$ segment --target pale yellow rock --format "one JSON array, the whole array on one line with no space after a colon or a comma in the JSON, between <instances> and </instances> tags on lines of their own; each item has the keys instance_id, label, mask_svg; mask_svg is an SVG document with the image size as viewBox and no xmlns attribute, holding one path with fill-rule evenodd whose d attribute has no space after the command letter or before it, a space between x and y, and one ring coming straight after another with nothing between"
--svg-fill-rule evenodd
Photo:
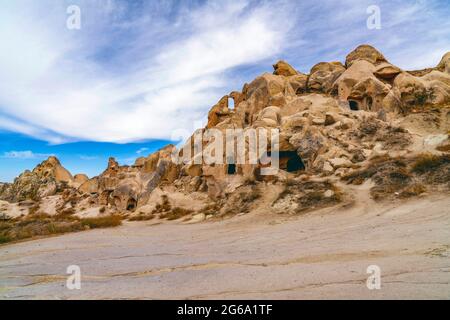
<instances>
[{"instance_id":1,"label":"pale yellow rock","mask_svg":"<svg viewBox=\"0 0 450 320\"><path fill-rule=\"evenodd\" d=\"M99 192L98 191L98 178L93 178L89 180L80 185L80 186L78 189L80 192L90 194Z\"/></svg>"},{"instance_id":2,"label":"pale yellow rock","mask_svg":"<svg viewBox=\"0 0 450 320\"><path fill-rule=\"evenodd\" d=\"M287 76L285 77L297 75L298 72L291 66L286 62L284 61L278 61L277 63L273 65L274 70L274 74L276 75Z\"/></svg>"},{"instance_id":3,"label":"pale yellow rock","mask_svg":"<svg viewBox=\"0 0 450 320\"><path fill-rule=\"evenodd\" d=\"M376 49L373 47L369 45L360 45L354 50L349 54L347 55L346 60L346 64L347 68L351 66L355 61L360 60L365 60L375 65L375 64L379 64L383 62L387 62L386 58Z\"/></svg>"},{"instance_id":4,"label":"pale yellow rock","mask_svg":"<svg viewBox=\"0 0 450 320\"><path fill-rule=\"evenodd\" d=\"M331 190L328 190L324 192L324 196L327 198L329 198L335 195L335 192Z\"/></svg>"},{"instance_id":5,"label":"pale yellow rock","mask_svg":"<svg viewBox=\"0 0 450 320\"><path fill-rule=\"evenodd\" d=\"M206 218L205 214L201 213L201 214L194 215L191 220L188 221L187 224L192 224L201 222L205 220L206 220Z\"/></svg>"},{"instance_id":6,"label":"pale yellow rock","mask_svg":"<svg viewBox=\"0 0 450 320\"><path fill-rule=\"evenodd\" d=\"M323 169L322 167L323 172L328 173L333 173L334 171L334 169L332 165L327 161L324 164Z\"/></svg>"},{"instance_id":7,"label":"pale yellow rock","mask_svg":"<svg viewBox=\"0 0 450 320\"><path fill-rule=\"evenodd\" d=\"M73 180L75 183L79 183L80 185L89 180L88 176L85 174L78 174L74 176Z\"/></svg>"},{"instance_id":8,"label":"pale yellow rock","mask_svg":"<svg viewBox=\"0 0 450 320\"><path fill-rule=\"evenodd\" d=\"M299 74L291 76L288 79L289 83L296 94L301 94L305 92L308 79L308 75L300 73Z\"/></svg>"},{"instance_id":9,"label":"pale yellow rock","mask_svg":"<svg viewBox=\"0 0 450 320\"><path fill-rule=\"evenodd\" d=\"M314 117L311 121L313 125L318 125L320 126L325 125L325 119L321 118L319 118Z\"/></svg>"},{"instance_id":10,"label":"pale yellow rock","mask_svg":"<svg viewBox=\"0 0 450 320\"><path fill-rule=\"evenodd\" d=\"M398 97L404 105L414 105L418 103L424 103L428 102L429 98L427 93L427 89L425 83L421 78L417 77L405 72L403 72L396 77L394 81L394 86L398 93Z\"/></svg>"},{"instance_id":11,"label":"pale yellow rock","mask_svg":"<svg viewBox=\"0 0 450 320\"><path fill-rule=\"evenodd\" d=\"M311 70L310 75L308 79L307 86L308 90L315 92L319 92L328 93L331 91L333 84L340 75L345 71L345 67L339 62L322 62L315 65Z\"/></svg>"},{"instance_id":12,"label":"pale yellow rock","mask_svg":"<svg viewBox=\"0 0 450 320\"><path fill-rule=\"evenodd\" d=\"M437 67L437 71L438 70L442 72L446 72L444 73L450 74L450 52L447 52L443 57Z\"/></svg>"},{"instance_id":13,"label":"pale yellow rock","mask_svg":"<svg viewBox=\"0 0 450 320\"><path fill-rule=\"evenodd\" d=\"M374 73L377 77L384 79L392 79L402 72L403 71L399 68L389 63L385 62L378 64Z\"/></svg>"},{"instance_id":14,"label":"pale yellow rock","mask_svg":"<svg viewBox=\"0 0 450 320\"><path fill-rule=\"evenodd\" d=\"M185 167L185 170L188 175L192 177L201 176L202 174L202 166L198 164L190 164Z\"/></svg>"},{"instance_id":15,"label":"pale yellow rock","mask_svg":"<svg viewBox=\"0 0 450 320\"><path fill-rule=\"evenodd\" d=\"M328 160L331 165L336 169L341 168L346 168L352 166L352 162L346 158L333 158Z\"/></svg>"}]
</instances>

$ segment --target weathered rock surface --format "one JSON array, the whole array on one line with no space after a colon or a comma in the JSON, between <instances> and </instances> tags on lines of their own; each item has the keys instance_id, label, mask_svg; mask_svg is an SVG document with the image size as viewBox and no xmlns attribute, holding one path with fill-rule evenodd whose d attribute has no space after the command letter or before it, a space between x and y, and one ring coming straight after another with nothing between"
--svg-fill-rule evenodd
<instances>
[{"instance_id":1,"label":"weathered rock surface","mask_svg":"<svg viewBox=\"0 0 450 320\"><path fill-rule=\"evenodd\" d=\"M67 188L68 184L72 182L73 178L69 171L64 168L56 157L52 156L40 164L32 171L26 171L16 178L12 184L6 185L1 189L0 198L12 202L16 202L23 201L28 199L37 200L44 197L53 195Z\"/></svg>"},{"instance_id":2,"label":"weathered rock surface","mask_svg":"<svg viewBox=\"0 0 450 320\"><path fill-rule=\"evenodd\" d=\"M274 74L276 75L287 76L293 76L298 74L298 72L291 66L286 62L284 61L279 61L273 66L274 68Z\"/></svg>"},{"instance_id":3,"label":"weathered rock surface","mask_svg":"<svg viewBox=\"0 0 450 320\"><path fill-rule=\"evenodd\" d=\"M369 62L374 65L381 64L379 63L387 62L386 58L377 50L373 47L369 45L360 45L353 51L348 55L347 55L345 63L347 67L350 67L354 62L355 61L360 60L364 60Z\"/></svg>"},{"instance_id":4,"label":"weathered rock surface","mask_svg":"<svg viewBox=\"0 0 450 320\"><path fill-rule=\"evenodd\" d=\"M274 176L261 176L264 164L233 164L223 155L224 164L211 164L204 161L201 153L194 154L194 146L189 146L192 155L183 163L172 162L172 154L181 152L170 145L147 156L139 157L132 166L121 166L113 157L109 160L106 170L98 176L90 179L82 174L72 176L53 156L31 171L26 171L11 184L0 184L0 199L15 202L31 199L38 202L54 195L59 210L72 210L82 215L95 212L120 213L127 215L143 215L147 218L153 215L153 210L174 217L192 216L194 221L202 221L208 216L245 213L258 207L260 201L275 189L299 177L337 179L344 178L376 161L398 157L416 156L425 150L440 155L448 151L448 136L450 128L450 53L445 54L437 67L416 71L405 71L389 63L379 51L368 45L361 45L348 55L345 62L321 62L312 67L309 74L303 74L284 61L276 62L273 74L265 73L243 86L242 91L234 91L220 99L209 111L207 125L194 134L187 142L192 142L196 133L204 134L207 129L215 129L225 135L227 129L241 129L244 136L265 129L279 129L279 145L270 147L280 152L280 170ZM299 182L307 180L297 180L291 194L278 198L276 206L306 209L310 202L302 203L304 196L310 196L314 206L333 205L340 200L341 192L330 182L323 182L319 189L308 190ZM203 151L212 149L215 138L202 141ZM251 152L247 141L244 146L246 156ZM234 99L234 108L230 108L229 99ZM264 154L258 160L264 159Z\"/></svg>"}]
</instances>

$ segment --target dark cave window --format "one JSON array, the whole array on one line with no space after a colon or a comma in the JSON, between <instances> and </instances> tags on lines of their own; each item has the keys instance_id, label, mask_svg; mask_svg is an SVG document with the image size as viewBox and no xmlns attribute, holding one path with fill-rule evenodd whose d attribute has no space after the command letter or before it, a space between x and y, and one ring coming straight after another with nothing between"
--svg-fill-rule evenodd
<instances>
[{"instance_id":1,"label":"dark cave window","mask_svg":"<svg viewBox=\"0 0 450 320\"><path fill-rule=\"evenodd\" d=\"M282 151L280 152L279 153L279 157L280 169L292 173L305 170L305 166L303 161L296 151ZM268 152L268 156L272 156L270 152Z\"/></svg>"},{"instance_id":2,"label":"dark cave window","mask_svg":"<svg viewBox=\"0 0 450 320\"><path fill-rule=\"evenodd\" d=\"M127 205L127 210L130 211L134 211L136 208L136 200L132 199L129 199Z\"/></svg>"},{"instance_id":3,"label":"dark cave window","mask_svg":"<svg viewBox=\"0 0 450 320\"><path fill-rule=\"evenodd\" d=\"M283 151L285 152L280 152L280 161L281 159L285 159L287 160L285 168L280 168L285 170L288 172L296 172L301 170L305 170L305 166L302 159L301 158L297 153L296 151Z\"/></svg>"},{"instance_id":4,"label":"dark cave window","mask_svg":"<svg viewBox=\"0 0 450 320\"><path fill-rule=\"evenodd\" d=\"M232 175L236 174L236 165L234 164L229 164L227 169L227 173L228 175Z\"/></svg>"},{"instance_id":5,"label":"dark cave window","mask_svg":"<svg viewBox=\"0 0 450 320\"><path fill-rule=\"evenodd\" d=\"M359 109L358 103L356 101L350 100L349 103L350 109L354 111L358 111Z\"/></svg>"},{"instance_id":6,"label":"dark cave window","mask_svg":"<svg viewBox=\"0 0 450 320\"><path fill-rule=\"evenodd\" d=\"M298 157L294 157L288 160L286 170L289 172L294 172L302 170L306 169L305 168L304 164L300 157L296 156Z\"/></svg>"}]
</instances>

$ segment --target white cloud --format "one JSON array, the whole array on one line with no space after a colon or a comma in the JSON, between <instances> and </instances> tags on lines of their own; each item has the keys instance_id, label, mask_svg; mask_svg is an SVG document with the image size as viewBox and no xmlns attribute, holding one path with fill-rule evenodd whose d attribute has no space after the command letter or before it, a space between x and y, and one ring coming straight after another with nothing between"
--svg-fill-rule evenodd
<instances>
[{"instance_id":1,"label":"white cloud","mask_svg":"<svg viewBox=\"0 0 450 320\"><path fill-rule=\"evenodd\" d=\"M79 155L79 158L82 160L86 161L90 161L95 160L99 158L98 156L83 155Z\"/></svg>"},{"instance_id":2,"label":"white cloud","mask_svg":"<svg viewBox=\"0 0 450 320\"><path fill-rule=\"evenodd\" d=\"M135 152L137 153L135 154L139 154L139 155L143 153L148 151L149 149L144 147L142 148L141 148Z\"/></svg>"},{"instance_id":3,"label":"white cloud","mask_svg":"<svg viewBox=\"0 0 450 320\"><path fill-rule=\"evenodd\" d=\"M280 51L283 43L283 34L289 29L289 22L282 17L286 12L273 12L268 4L253 9L244 2L215 2L180 13L172 27L163 19L134 19L133 31L134 38L124 39L128 34L117 36L97 33L130 29L126 19L117 20L112 9L106 18L101 3L94 1L98 6L83 1L80 5L82 14L88 11L89 17L82 17L82 30L70 31L63 28L62 18L53 11L48 20L38 19L36 13L41 3L25 1L31 10L20 11L24 3L7 5L0 14L1 31L6 29L0 49L0 82L7 84L0 88L0 109L6 114L20 120L17 124L4 126L48 140L50 135L53 139L89 140L115 142L126 142L147 139L168 139L173 131L180 128L191 130L194 122L205 117L207 109L216 102L229 86L229 79L224 72L241 65L251 64L273 56ZM147 37L146 32L156 37L169 35L159 42ZM110 30L107 25L114 21L116 29ZM97 25L92 25L92 20L103 18ZM108 61L111 57L121 63L116 64ZM117 2L110 1L113 8ZM99 45L99 38L104 41ZM120 47L124 42L127 47Z\"/></svg>"},{"instance_id":4,"label":"white cloud","mask_svg":"<svg viewBox=\"0 0 450 320\"><path fill-rule=\"evenodd\" d=\"M2 158L11 159L42 159L47 158L51 156L53 156L53 154L47 154L35 153L32 151L26 150L28 151L12 151L4 152Z\"/></svg>"},{"instance_id":5,"label":"white cloud","mask_svg":"<svg viewBox=\"0 0 450 320\"><path fill-rule=\"evenodd\" d=\"M271 62L283 58L308 71L312 64L324 60L343 60L346 54L358 44L369 43L379 47L391 61L403 68L433 66L441 53L449 50L450 36L449 9L444 7L436 0L414 2L392 1L378 1L382 14L382 30L373 31L366 28L366 7L373 2L368 0L334 1L256 1L209 1L200 5L194 2L160 1L145 1L137 5L119 0L78 0L82 16L82 28L78 31L66 29L66 7L70 1L32 0L2 1L0 15L0 128L23 133L55 143L80 140L106 141L119 143L149 139L170 139L172 132L177 129L194 130L193 125L197 120L204 119L209 108L229 90L241 88L242 82L235 82L236 78L245 77L238 72L243 67L263 62L269 72Z\"/></svg>"}]
</instances>

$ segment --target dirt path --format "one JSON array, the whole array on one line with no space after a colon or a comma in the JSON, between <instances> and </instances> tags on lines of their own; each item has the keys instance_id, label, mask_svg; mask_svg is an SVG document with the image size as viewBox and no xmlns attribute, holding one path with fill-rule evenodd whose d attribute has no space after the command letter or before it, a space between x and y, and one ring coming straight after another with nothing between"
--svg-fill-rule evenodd
<instances>
[{"instance_id":1,"label":"dirt path","mask_svg":"<svg viewBox=\"0 0 450 320\"><path fill-rule=\"evenodd\" d=\"M251 214L223 221L189 225L171 224L150 225L146 223L130 223L115 229L97 230L0 247L0 298L27 299L110 299L166 299L269 298L273 299L348 298L382 299L387 298L450 298L450 196L440 195L397 204L376 205L368 200L349 208L324 210L297 217ZM70 291L66 287L66 268L70 265L79 265L82 273L82 289ZM368 265L378 265L381 269L381 290L368 290L366 284Z\"/></svg>"}]
</instances>

